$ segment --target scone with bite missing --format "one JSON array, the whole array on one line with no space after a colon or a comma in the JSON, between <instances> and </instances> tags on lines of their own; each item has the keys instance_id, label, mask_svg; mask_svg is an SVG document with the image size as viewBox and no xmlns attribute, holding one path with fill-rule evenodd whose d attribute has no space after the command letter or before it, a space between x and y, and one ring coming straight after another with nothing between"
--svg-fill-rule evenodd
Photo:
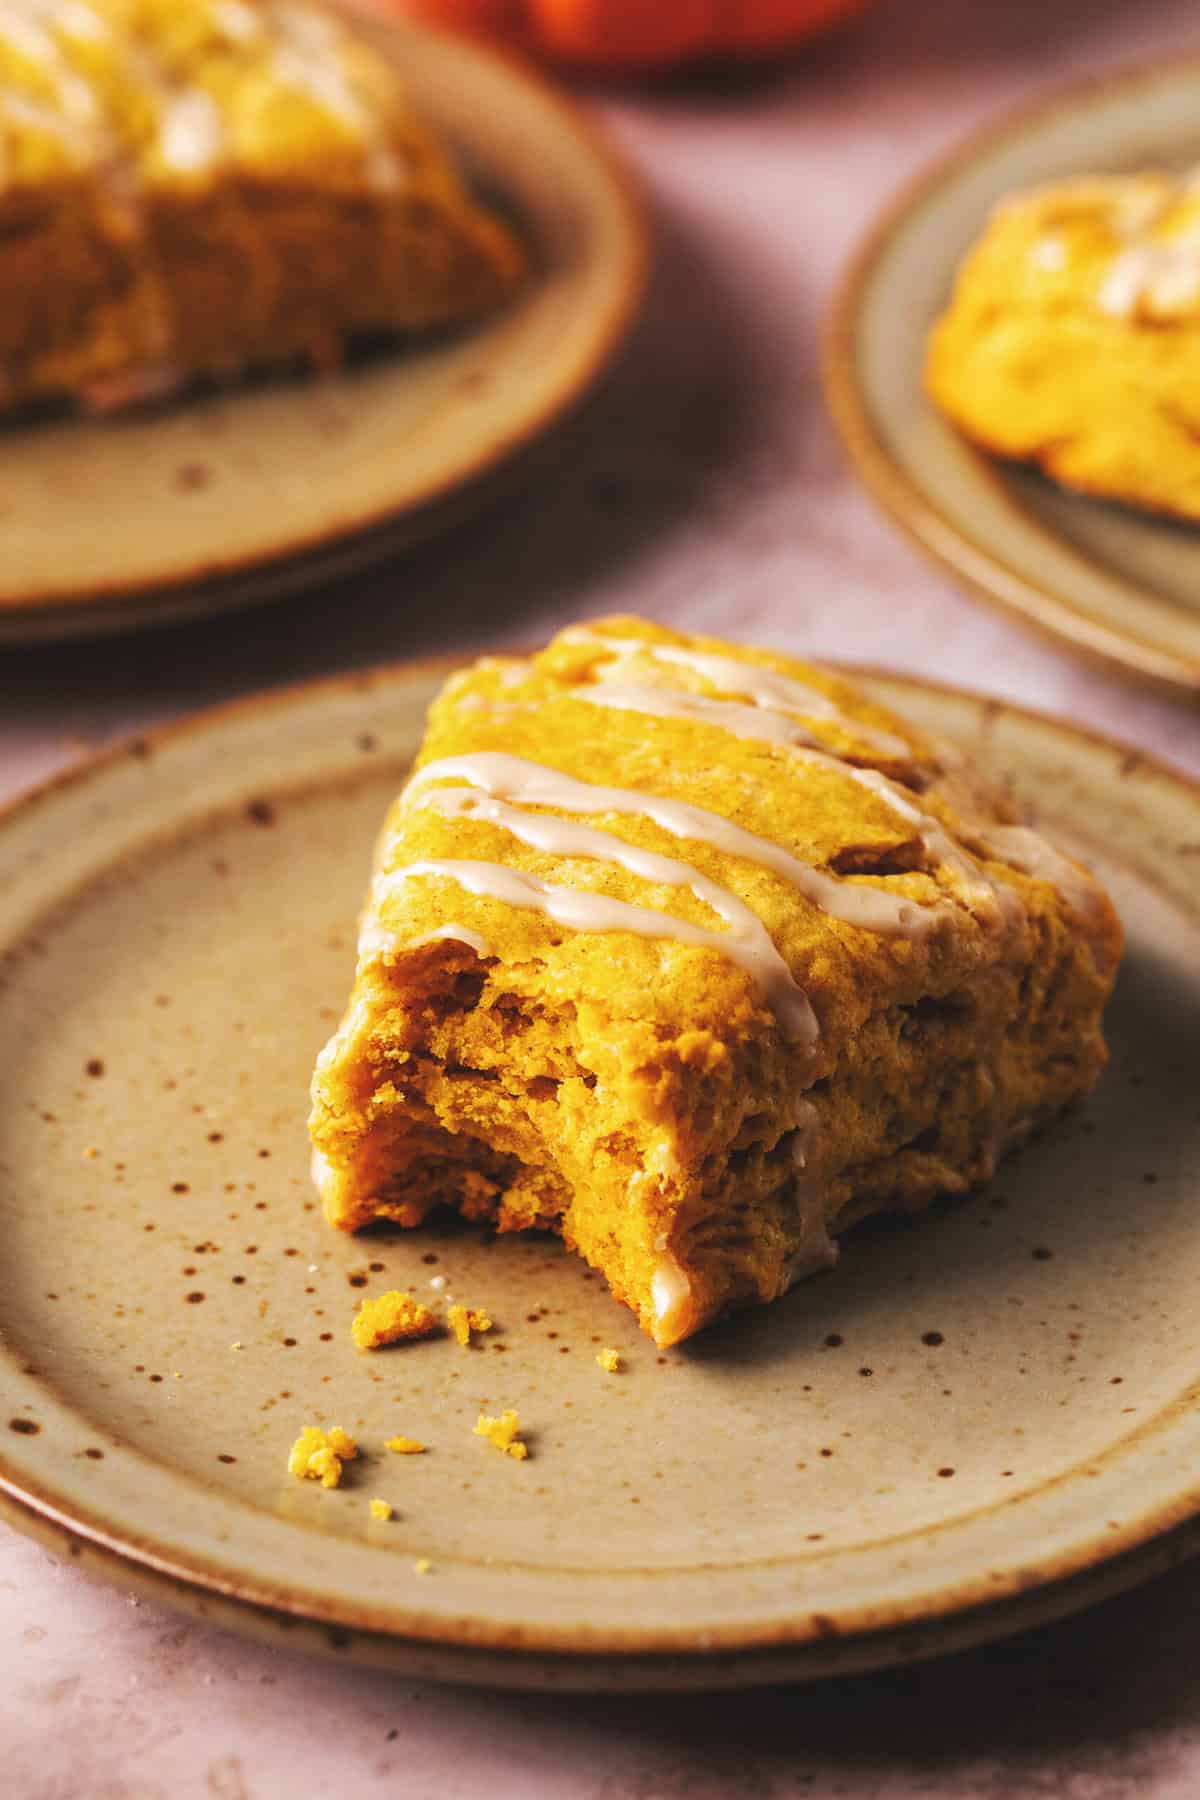
<instances>
[{"instance_id":1,"label":"scone with bite missing","mask_svg":"<svg viewBox=\"0 0 1200 1800\"><path fill-rule=\"evenodd\" d=\"M616 618L564 632L532 660L487 658L451 680L433 707L418 767L387 818L365 913L351 1003L313 1077L314 1169L329 1222L350 1231L380 1218L415 1228L442 1206L506 1231L547 1227L589 1260L660 1345L675 1344L730 1309L775 1300L801 1275L835 1262L839 1232L881 1208L917 1208L989 1176L1002 1152L1092 1087L1105 1059L1100 1020L1120 955L1120 924L1093 878L1026 827L964 762L830 672L777 655Z\"/></svg>"}]
</instances>

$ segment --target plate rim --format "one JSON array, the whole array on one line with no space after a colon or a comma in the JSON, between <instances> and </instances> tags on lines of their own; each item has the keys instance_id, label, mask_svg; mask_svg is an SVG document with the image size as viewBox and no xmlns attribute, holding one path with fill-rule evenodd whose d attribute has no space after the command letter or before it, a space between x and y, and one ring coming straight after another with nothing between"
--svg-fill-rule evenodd
<instances>
[{"instance_id":1,"label":"plate rim","mask_svg":"<svg viewBox=\"0 0 1200 1800\"><path fill-rule=\"evenodd\" d=\"M654 265L654 236L645 188L632 165L600 123L517 50L484 43L423 20L364 11L351 0L331 0L355 27L402 44L406 36L424 39L501 75L557 121L604 178L624 249L612 298L597 319L591 342L566 381L542 405L447 474L432 479L404 501L335 520L279 546L223 561L218 545L212 557L161 577L49 586L12 593L0 588L0 643L40 643L62 618L69 636L86 636L93 622L69 616L84 609L116 608L113 620L97 618L96 631L114 631L151 622L156 601L163 603L166 623L275 598L308 585L303 568L308 559L345 553L355 569L388 554L388 539L411 527L415 542L441 529L441 514L455 500L483 488L577 410L615 358L641 311ZM261 583L269 590L261 596L224 592ZM238 387L227 392L236 401Z\"/></svg>"},{"instance_id":2,"label":"plate rim","mask_svg":"<svg viewBox=\"0 0 1200 1800\"><path fill-rule=\"evenodd\" d=\"M864 294L885 254L919 208L947 182L1019 134L1108 95L1153 84L1165 75L1200 74L1200 54L1143 58L1056 85L1039 96L1007 108L957 139L926 162L898 188L869 224L839 278L821 328L820 365L827 406L850 462L872 496L912 543L975 598L995 607L1037 635L1073 650L1093 664L1181 699L1200 701L1200 659L1177 653L1170 645L1127 634L1093 617L1066 594L1032 580L998 553L977 542L893 456L875 422L859 368L856 342ZM1143 597L1136 583L1105 568L1106 573ZM982 472L994 475L992 461L977 452Z\"/></svg>"},{"instance_id":3,"label":"plate rim","mask_svg":"<svg viewBox=\"0 0 1200 1800\"><path fill-rule=\"evenodd\" d=\"M724 1626L709 1634L665 1624L625 1631L574 1624L528 1627L512 1622L421 1615L401 1601L374 1614L298 1592L287 1595L235 1568L217 1569L209 1557L148 1539L62 1501L13 1465L0 1447L0 1518L115 1582L145 1586L172 1605L294 1642L303 1627L307 1648L342 1650L354 1645L363 1662L411 1668L420 1663L439 1678L523 1686L691 1688L764 1684L921 1659L1059 1617L1134 1584L1200 1549L1200 1484L1180 1489L1114 1530L1082 1532L1077 1541L1021 1566L1003 1586L983 1574L901 1597L844 1622L797 1607L787 1618ZM222 725L351 695L357 690L441 677L462 664L469 651L390 661L256 691L123 736L53 773L0 805L0 831L154 749L221 729ZM839 672L964 702L986 719L1007 716L1122 761L1130 773L1166 785L1200 809L1200 777L1109 733L984 692L906 671L823 659ZM1142 1431L1186 1402L1176 1395Z\"/></svg>"}]
</instances>

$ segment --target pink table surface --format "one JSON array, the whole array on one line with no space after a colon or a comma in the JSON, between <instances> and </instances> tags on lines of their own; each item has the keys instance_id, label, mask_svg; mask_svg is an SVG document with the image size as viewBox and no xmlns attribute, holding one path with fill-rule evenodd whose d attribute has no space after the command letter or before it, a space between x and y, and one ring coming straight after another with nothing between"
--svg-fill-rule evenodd
<instances>
[{"instance_id":1,"label":"pink table surface","mask_svg":"<svg viewBox=\"0 0 1200 1800\"><path fill-rule=\"evenodd\" d=\"M893 665L993 691L1120 735L1200 775L1200 716L1092 670L970 603L898 538L850 477L822 407L816 364L817 323L850 244L898 180L993 111L1074 72L1200 45L1200 15L1184 0L884 0L876 13L785 71L663 90L596 94L592 100L648 181L658 217L661 264L646 316L626 357L575 431L551 481L413 559L273 609L100 645L0 654L0 796L15 792L104 738L239 692L363 663L479 643L533 641L570 617L615 608L828 655ZM917 1671L723 1700L551 1700L462 1692L341 1669L258 1647L97 1587L0 1527L0 1793L49 1798L206 1795L245 1800L295 1793L600 1800L707 1800L711 1797L1068 1795L1073 1800L1200 1793L1200 1567L1175 1575L1071 1623Z\"/></svg>"}]
</instances>

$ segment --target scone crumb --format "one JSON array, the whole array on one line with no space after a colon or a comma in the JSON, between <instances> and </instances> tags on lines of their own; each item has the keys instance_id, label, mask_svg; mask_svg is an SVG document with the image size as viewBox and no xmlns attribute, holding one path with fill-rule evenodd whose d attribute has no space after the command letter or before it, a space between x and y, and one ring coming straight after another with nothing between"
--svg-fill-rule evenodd
<instances>
[{"instance_id":1,"label":"scone crumb","mask_svg":"<svg viewBox=\"0 0 1200 1800\"><path fill-rule=\"evenodd\" d=\"M499 1450L518 1460L523 1460L529 1455L528 1446L518 1437L521 1427L518 1413L511 1409L507 1409L497 1418L481 1413L474 1429L474 1434L483 1437Z\"/></svg>"},{"instance_id":2,"label":"scone crumb","mask_svg":"<svg viewBox=\"0 0 1200 1800\"><path fill-rule=\"evenodd\" d=\"M434 1567L430 1559L422 1557L414 1563L414 1567L415 1573L419 1576L429 1575Z\"/></svg>"},{"instance_id":3,"label":"scone crumb","mask_svg":"<svg viewBox=\"0 0 1200 1800\"><path fill-rule=\"evenodd\" d=\"M369 1504L370 1515L373 1520L388 1521L393 1517L393 1507L387 1500L380 1498L372 1498Z\"/></svg>"},{"instance_id":4,"label":"scone crumb","mask_svg":"<svg viewBox=\"0 0 1200 1800\"><path fill-rule=\"evenodd\" d=\"M398 1290L390 1290L382 1295L363 1301L352 1323L351 1332L355 1344L361 1349L369 1350L399 1341L419 1339L429 1335L436 1327L436 1317L432 1310L409 1294Z\"/></svg>"},{"instance_id":5,"label":"scone crumb","mask_svg":"<svg viewBox=\"0 0 1200 1800\"><path fill-rule=\"evenodd\" d=\"M605 1347L598 1352L595 1360L597 1364L605 1373L612 1374L618 1372L622 1366L619 1353L615 1348Z\"/></svg>"},{"instance_id":6,"label":"scone crumb","mask_svg":"<svg viewBox=\"0 0 1200 1800\"><path fill-rule=\"evenodd\" d=\"M233 1351L238 1351L242 1350L244 1346L240 1340L236 1340L231 1343L230 1348Z\"/></svg>"},{"instance_id":7,"label":"scone crumb","mask_svg":"<svg viewBox=\"0 0 1200 1800\"><path fill-rule=\"evenodd\" d=\"M385 1447L390 1451L404 1455L424 1454L426 1447L424 1443L401 1434L397 1435L386 1441Z\"/></svg>"},{"instance_id":8,"label":"scone crumb","mask_svg":"<svg viewBox=\"0 0 1200 1800\"><path fill-rule=\"evenodd\" d=\"M471 1308L463 1304L453 1304L447 1312L447 1320L459 1346L468 1348L472 1333L485 1333L493 1329L493 1322L489 1314L483 1309Z\"/></svg>"},{"instance_id":9,"label":"scone crumb","mask_svg":"<svg viewBox=\"0 0 1200 1800\"><path fill-rule=\"evenodd\" d=\"M357 1444L341 1427L332 1427L328 1433L312 1425L303 1428L290 1450L287 1470L298 1479L318 1480L324 1488L336 1488L340 1484L344 1462L357 1457Z\"/></svg>"}]
</instances>

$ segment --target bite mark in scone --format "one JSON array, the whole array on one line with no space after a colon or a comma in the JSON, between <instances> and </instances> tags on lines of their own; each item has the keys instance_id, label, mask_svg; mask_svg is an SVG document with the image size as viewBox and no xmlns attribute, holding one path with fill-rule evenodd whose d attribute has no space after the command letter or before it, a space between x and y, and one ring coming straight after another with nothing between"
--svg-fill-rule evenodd
<instances>
[{"instance_id":1,"label":"bite mark in scone","mask_svg":"<svg viewBox=\"0 0 1200 1800\"><path fill-rule=\"evenodd\" d=\"M996 455L1036 463L1051 478L1069 487L1187 518L1200 518L1200 182L1192 175L1149 174L1083 178L1014 195L998 205L957 275L950 303L930 336L925 381L932 398L963 433Z\"/></svg>"},{"instance_id":2,"label":"bite mark in scone","mask_svg":"<svg viewBox=\"0 0 1200 1800\"><path fill-rule=\"evenodd\" d=\"M800 1276L835 1262L838 1232L885 1207L917 1208L989 1176L1000 1153L1092 1086L1105 1058L1100 1022L1120 952L1120 924L1093 877L1030 830L966 763L826 670L621 618L564 633L531 662L486 659L450 682L433 708L419 766L386 822L363 924L352 1002L314 1075L314 1167L330 1222L350 1230L384 1217L414 1228L440 1206L507 1230L552 1228L593 1264L661 1346L678 1342L731 1308L774 1300Z\"/></svg>"}]
</instances>

